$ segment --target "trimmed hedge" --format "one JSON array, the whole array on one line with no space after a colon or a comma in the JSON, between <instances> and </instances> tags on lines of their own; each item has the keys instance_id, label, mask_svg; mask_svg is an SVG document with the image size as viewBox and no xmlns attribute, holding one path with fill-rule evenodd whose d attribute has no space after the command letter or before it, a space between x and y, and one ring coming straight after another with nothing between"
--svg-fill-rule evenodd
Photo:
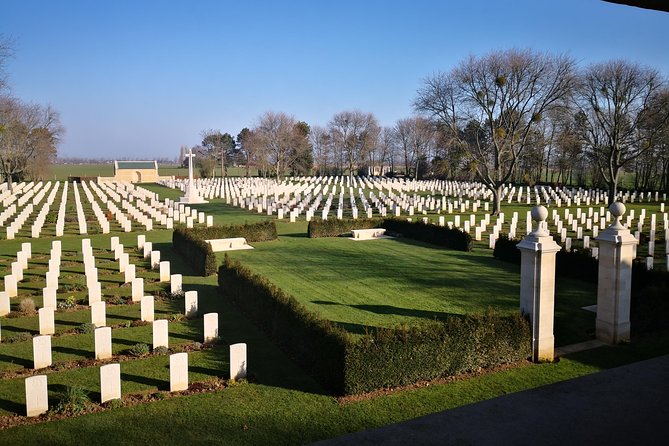
<instances>
[{"instance_id":1,"label":"trimmed hedge","mask_svg":"<svg viewBox=\"0 0 669 446\"><path fill-rule=\"evenodd\" d=\"M401 233L405 237L422 241L451 249L462 251L471 251L473 243L471 236L467 233L457 228L450 228L447 226L440 226L432 224L426 224L421 221L411 222L405 220L394 218L384 219L382 227L389 231Z\"/></svg>"},{"instance_id":2,"label":"trimmed hedge","mask_svg":"<svg viewBox=\"0 0 669 446\"><path fill-rule=\"evenodd\" d=\"M263 330L280 348L286 352L324 386L340 394L343 390L344 379L342 366L347 346L352 342L348 333L340 327L310 311L302 304L263 277L253 273L237 261L233 260L226 254L218 273L218 284L225 297L231 299L234 304Z\"/></svg>"},{"instance_id":3,"label":"trimmed hedge","mask_svg":"<svg viewBox=\"0 0 669 446\"><path fill-rule=\"evenodd\" d=\"M352 229L367 229L378 228L382 226L383 220L378 218L376 219L345 219L311 220L308 225L308 238L337 237L343 234L350 233Z\"/></svg>"},{"instance_id":4,"label":"trimmed hedge","mask_svg":"<svg viewBox=\"0 0 669 446\"><path fill-rule=\"evenodd\" d=\"M387 218L383 219L345 219L313 220L308 223L308 234L309 238L328 237L336 237L348 233L353 229L385 228L389 231L400 233L404 237L418 240L456 250L465 251L471 251L473 245L471 236L460 229L444 227L431 224L426 224L421 221L413 222L396 218Z\"/></svg>"},{"instance_id":5,"label":"trimmed hedge","mask_svg":"<svg viewBox=\"0 0 669 446\"><path fill-rule=\"evenodd\" d=\"M669 325L669 272L656 270L647 271L644 258L633 261L632 268L631 311L630 315L633 332L638 333L666 329ZM562 250L556 254L556 275L575 279L597 284L598 278L598 260L592 257L590 249L569 252ZM506 234L501 234L495 245L493 256L501 260L513 263L520 264L521 258L520 251L516 246L520 240L510 240Z\"/></svg>"},{"instance_id":6,"label":"trimmed hedge","mask_svg":"<svg viewBox=\"0 0 669 446\"><path fill-rule=\"evenodd\" d=\"M456 375L527 359L531 354L531 335L528 322L520 316L502 316L489 313L483 315L449 316L443 321L436 321L415 326L391 329L376 329L351 346L347 351L345 369L345 394L356 394L384 388L406 385L421 381Z\"/></svg>"},{"instance_id":7,"label":"trimmed hedge","mask_svg":"<svg viewBox=\"0 0 669 446\"><path fill-rule=\"evenodd\" d=\"M230 299L278 345L325 387L337 394L355 394L463 373L527 358L530 354L530 334L528 322L519 316L500 316L491 314L466 316L451 315L442 321L435 321L415 326L390 329L373 329L356 342L351 335L339 326L308 310L293 297L226 255L218 275L219 288L226 298Z\"/></svg>"},{"instance_id":8,"label":"trimmed hedge","mask_svg":"<svg viewBox=\"0 0 669 446\"><path fill-rule=\"evenodd\" d=\"M217 264L216 257L209 244L205 240L225 238L243 237L249 242L255 242L268 241L277 239L276 225L272 219L263 222L252 224L221 226L214 226L202 228L187 228L181 225L174 230L172 239L174 247L200 275L207 276L216 273Z\"/></svg>"}]
</instances>

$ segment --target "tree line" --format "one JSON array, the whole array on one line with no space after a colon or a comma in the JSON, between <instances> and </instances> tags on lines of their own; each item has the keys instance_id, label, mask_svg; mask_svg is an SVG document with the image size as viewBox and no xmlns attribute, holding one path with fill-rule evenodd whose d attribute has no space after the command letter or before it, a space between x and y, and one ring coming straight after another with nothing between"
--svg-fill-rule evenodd
<instances>
[{"instance_id":1,"label":"tree line","mask_svg":"<svg viewBox=\"0 0 669 446\"><path fill-rule=\"evenodd\" d=\"M655 69L625 60L612 60L579 68L573 58L530 50L511 49L467 58L449 71L435 73L422 81L413 103L414 115L397 121L393 127L381 127L373 114L355 110L338 113L324 126L311 126L283 112L265 112L252 128L243 130L235 139L226 133L224 144L211 144L211 131L205 133L201 147L202 155L219 153L216 159L258 170L259 174L280 177L290 174L345 175L401 175L413 178L442 178L481 181L492 191L498 211L501 188L508 182L564 184L608 188L612 200L624 175L632 176L634 188L669 191L669 88L666 79Z\"/></svg>"}]
</instances>

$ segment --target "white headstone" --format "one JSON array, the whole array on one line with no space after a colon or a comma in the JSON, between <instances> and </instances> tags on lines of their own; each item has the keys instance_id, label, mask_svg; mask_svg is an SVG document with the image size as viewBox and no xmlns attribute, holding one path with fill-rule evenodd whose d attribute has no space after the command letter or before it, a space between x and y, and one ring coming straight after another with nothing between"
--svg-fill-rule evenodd
<instances>
[{"instance_id":1,"label":"white headstone","mask_svg":"<svg viewBox=\"0 0 669 446\"><path fill-rule=\"evenodd\" d=\"M12 275L8 275L4 276L4 289L10 298L12 297L16 297L18 294L18 289L17 282L16 278Z\"/></svg>"},{"instance_id":2,"label":"white headstone","mask_svg":"<svg viewBox=\"0 0 669 446\"><path fill-rule=\"evenodd\" d=\"M218 340L218 313L208 313L204 315L204 338L203 340L205 343L210 342L214 342Z\"/></svg>"},{"instance_id":3,"label":"white headstone","mask_svg":"<svg viewBox=\"0 0 669 446\"><path fill-rule=\"evenodd\" d=\"M169 282L170 280L170 262L168 261L161 261L159 264L159 282Z\"/></svg>"},{"instance_id":4,"label":"white headstone","mask_svg":"<svg viewBox=\"0 0 669 446\"><path fill-rule=\"evenodd\" d=\"M186 390L188 389L188 354L184 352L185 353L178 353L170 355L170 391L172 392Z\"/></svg>"},{"instance_id":5,"label":"white headstone","mask_svg":"<svg viewBox=\"0 0 669 446\"><path fill-rule=\"evenodd\" d=\"M141 314L141 320L150 322L154 321L154 297L149 295L150 296L143 296L141 299L141 306L140 310Z\"/></svg>"},{"instance_id":6,"label":"white headstone","mask_svg":"<svg viewBox=\"0 0 669 446\"><path fill-rule=\"evenodd\" d=\"M11 309L10 304L10 299L8 294L6 291L2 291L1 293L0 291L0 316L3 316L8 315Z\"/></svg>"},{"instance_id":7,"label":"white headstone","mask_svg":"<svg viewBox=\"0 0 669 446\"><path fill-rule=\"evenodd\" d=\"M182 275L180 274L172 274L170 277L171 286L170 289L172 294L180 293L182 290Z\"/></svg>"},{"instance_id":8,"label":"white headstone","mask_svg":"<svg viewBox=\"0 0 669 446\"><path fill-rule=\"evenodd\" d=\"M39 325L39 329L40 335L50 335L55 334L55 326L54 309L50 307L48 308L40 308L38 311Z\"/></svg>"},{"instance_id":9,"label":"white headstone","mask_svg":"<svg viewBox=\"0 0 669 446\"><path fill-rule=\"evenodd\" d=\"M91 323L97 327L102 327L106 326L106 313L105 304L104 300L99 302L96 302L91 305Z\"/></svg>"},{"instance_id":10,"label":"white headstone","mask_svg":"<svg viewBox=\"0 0 669 446\"><path fill-rule=\"evenodd\" d=\"M156 250L152 250L150 254L150 260L151 268L154 269L158 269L159 267L160 262L161 252Z\"/></svg>"},{"instance_id":11,"label":"white headstone","mask_svg":"<svg viewBox=\"0 0 669 446\"><path fill-rule=\"evenodd\" d=\"M144 295L144 278L136 278L132 280L132 301L137 302L141 301L141 300Z\"/></svg>"},{"instance_id":12,"label":"white headstone","mask_svg":"<svg viewBox=\"0 0 669 446\"><path fill-rule=\"evenodd\" d=\"M168 333L168 321L163 319L161 320L154 320L152 326L153 349L155 350L158 347L162 347L169 348Z\"/></svg>"},{"instance_id":13,"label":"white headstone","mask_svg":"<svg viewBox=\"0 0 669 446\"><path fill-rule=\"evenodd\" d=\"M188 317L193 317L197 315L198 307L198 295L197 291L186 291L185 294L185 307L184 314Z\"/></svg>"},{"instance_id":14,"label":"white headstone","mask_svg":"<svg viewBox=\"0 0 669 446\"><path fill-rule=\"evenodd\" d=\"M137 246L138 250L143 250L146 239L146 236L143 234L137 236Z\"/></svg>"},{"instance_id":15,"label":"white headstone","mask_svg":"<svg viewBox=\"0 0 669 446\"><path fill-rule=\"evenodd\" d=\"M33 337L33 349L34 369L38 369L51 366L52 364L51 337L50 335L42 335Z\"/></svg>"},{"instance_id":16,"label":"white headstone","mask_svg":"<svg viewBox=\"0 0 669 446\"><path fill-rule=\"evenodd\" d=\"M43 288L43 307L48 308L57 309L57 289L52 287Z\"/></svg>"},{"instance_id":17,"label":"white headstone","mask_svg":"<svg viewBox=\"0 0 669 446\"><path fill-rule=\"evenodd\" d=\"M91 284L91 285L88 289L88 304L91 305L94 303L99 302L102 300L101 288L101 283L96 281L96 282Z\"/></svg>"},{"instance_id":18,"label":"white headstone","mask_svg":"<svg viewBox=\"0 0 669 446\"><path fill-rule=\"evenodd\" d=\"M125 269L124 275L124 279L125 283L131 283L135 278L135 265L133 264L128 264Z\"/></svg>"},{"instance_id":19,"label":"white headstone","mask_svg":"<svg viewBox=\"0 0 669 446\"><path fill-rule=\"evenodd\" d=\"M100 327L95 329L94 335L95 345L95 358L99 360L103 359L107 359L112 357L112 331L111 327Z\"/></svg>"},{"instance_id":20,"label":"white headstone","mask_svg":"<svg viewBox=\"0 0 669 446\"><path fill-rule=\"evenodd\" d=\"M101 399L101 403L104 403L108 401L121 398L121 383L120 364L108 364L100 367L100 379Z\"/></svg>"},{"instance_id":21,"label":"white headstone","mask_svg":"<svg viewBox=\"0 0 669 446\"><path fill-rule=\"evenodd\" d=\"M246 343L238 343L236 344L230 345L229 349L230 353L230 379L238 379L245 378L247 374L247 348Z\"/></svg>"},{"instance_id":22,"label":"white headstone","mask_svg":"<svg viewBox=\"0 0 669 446\"><path fill-rule=\"evenodd\" d=\"M48 403L48 392L47 375L37 375L25 379L26 414L29 417L34 417L42 414L48 412L49 408Z\"/></svg>"}]
</instances>

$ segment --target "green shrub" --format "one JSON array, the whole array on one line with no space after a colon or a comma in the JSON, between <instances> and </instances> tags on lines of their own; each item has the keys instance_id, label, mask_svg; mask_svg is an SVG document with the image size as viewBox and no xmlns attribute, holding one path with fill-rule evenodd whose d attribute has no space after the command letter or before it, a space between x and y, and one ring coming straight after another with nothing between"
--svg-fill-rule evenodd
<instances>
[{"instance_id":1,"label":"green shrub","mask_svg":"<svg viewBox=\"0 0 669 446\"><path fill-rule=\"evenodd\" d=\"M91 404L92 404L88 394L83 387L76 385L74 386L68 386L62 391L58 393L57 397L58 401L54 409L55 413L70 415L75 415L86 411Z\"/></svg>"},{"instance_id":2,"label":"green shrub","mask_svg":"<svg viewBox=\"0 0 669 446\"><path fill-rule=\"evenodd\" d=\"M57 305L58 310L59 309L71 309L75 307L77 303L77 299L73 296L69 296L63 301L59 301Z\"/></svg>"},{"instance_id":3,"label":"green shrub","mask_svg":"<svg viewBox=\"0 0 669 446\"><path fill-rule=\"evenodd\" d=\"M142 357L148 355L150 351L149 347L147 344L143 343L138 343L134 345L128 350L128 353L132 356L138 357Z\"/></svg>"},{"instance_id":4,"label":"green shrub","mask_svg":"<svg viewBox=\"0 0 669 446\"><path fill-rule=\"evenodd\" d=\"M204 240L238 237L243 237L249 242L271 241L277 238L276 226L273 220L252 224L221 226L215 226L203 228L186 228L180 225L173 231L173 245L176 251L180 253L200 275L207 276L215 273L217 267L216 258L209 244Z\"/></svg>"},{"instance_id":5,"label":"green shrub","mask_svg":"<svg viewBox=\"0 0 669 446\"><path fill-rule=\"evenodd\" d=\"M155 348L154 347L153 352L154 354L163 355L169 353L169 349L167 347L163 346L159 346Z\"/></svg>"},{"instance_id":6,"label":"green shrub","mask_svg":"<svg viewBox=\"0 0 669 446\"><path fill-rule=\"evenodd\" d=\"M77 330L79 333L84 334L89 334L94 332L96 327L94 324L90 323L84 323L80 324Z\"/></svg>"},{"instance_id":7,"label":"green shrub","mask_svg":"<svg viewBox=\"0 0 669 446\"><path fill-rule=\"evenodd\" d=\"M312 238L329 237L336 237L345 234L350 233L352 229L369 229L381 227L383 220L378 218L376 219L345 219L311 220L308 225L308 237Z\"/></svg>"}]
</instances>

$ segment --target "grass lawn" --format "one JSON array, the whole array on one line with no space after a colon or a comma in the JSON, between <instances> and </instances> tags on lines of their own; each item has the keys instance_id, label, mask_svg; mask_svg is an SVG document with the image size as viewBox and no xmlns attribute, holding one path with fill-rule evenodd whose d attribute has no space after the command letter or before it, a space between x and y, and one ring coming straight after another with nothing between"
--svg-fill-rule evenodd
<instances>
[{"instance_id":1,"label":"grass lawn","mask_svg":"<svg viewBox=\"0 0 669 446\"><path fill-rule=\"evenodd\" d=\"M449 314L462 314L483 312L489 309L504 313L518 312L519 267L493 259L489 250L480 249L467 253L437 248L425 243L404 239L390 239L356 242L343 237L315 239L294 235L280 236L280 241L257 243L254 250L233 252L229 254L295 297L310 309L341 325L352 333L361 334L370 326L391 326L428 319L441 318ZM556 329L558 346L589 339L595 315L580 308L597 302L595 285L560 278L557 285L556 312Z\"/></svg>"}]
</instances>

